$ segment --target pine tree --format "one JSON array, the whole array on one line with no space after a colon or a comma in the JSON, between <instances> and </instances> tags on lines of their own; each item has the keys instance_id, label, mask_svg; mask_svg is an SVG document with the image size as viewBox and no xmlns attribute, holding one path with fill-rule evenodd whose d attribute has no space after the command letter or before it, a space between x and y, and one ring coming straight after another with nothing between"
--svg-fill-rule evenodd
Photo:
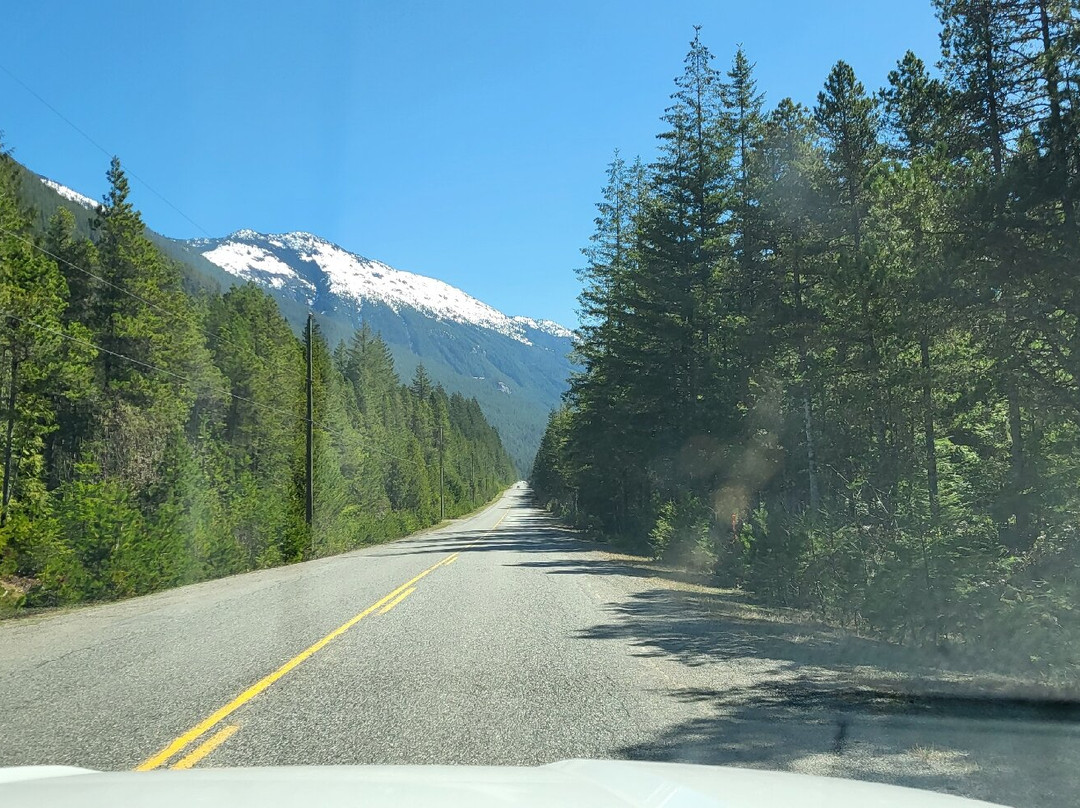
<instances>
[{"instance_id":1,"label":"pine tree","mask_svg":"<svg viewBox=\"0 0 1080 808\"><path fill-rule=\"evenodd\" d=\"M824 259L826 229L818 212L824 203L818 181L825 160L818 146L813 118L808 110L784 98L768 117L759 162L762 187L761 217L763 232L763 272L768 280L768 293L760 297L771 305L760 307L754 316L755 332L766 355L775 357L771 367L762 368L763 374L772 372L787 382L798 427L800 468L804 468L801 498L813 518L822 504L815 404L822 386L819 374L827 372L818 357L825 353L820 328L824 316L823 301L826 295Z\"/></svg>"},{"instance_id":2,"label":"pine tree","mask_svg":"<svg viewBox=\"0 0 1080 808\"><path fill-rule=\"evenodd\" d=\"M107 176L110 186L97 220L99 262L104 278L110 285L99 288L100 302L90 324L103 351L99 360L104 399L95 457L101 471L107 477L116 476L135 490L148 491L158 479L156 466L164 461L170 442L182 427L194 400L194 392L180 377L190 375L203 357L190 307L186 305L177 270L146 239L142 219L129 200L129 184L118 160L114 158Z\"/></svg>"},{"instance_id":3,"label":"pine tree","mask_svg":"<svg viewBox=\"0 0 1080 808\"><path fill-rule=\"evenodd\" d=\"M878 125L873 102L850 66L841 61L835 65L828 76L824 90L819 93L814 115L825 146L826 166L828 170L825 181L833 196L833 202L838 209L836 236L844 242L841 247L850 263L857 262L861 246L862 226L867 204L867 180L879 157Z\"/></svg>"},{"instance_id":4,"label":"pine tree","mask_svg":"<svg viewBox=\"0 0 1080 808\"><path fill-rule=\"evenodd\" d=\"M972 643L1002 627L996 652L1024 662L1076 631L1064 605L1076 597L1074 524L1080 509L1078 443L1080 432L1080 295L1073 280L1078 255L1069 206L1075 186L1074 140L1064 147L1061 133L1075 126L1075 9L1053 0L941 0L945 75L937 80L908 52L879 96L883 117L848 65L834 67L812 115L786 99L769 115L749 151L739 149L737 102L710 133L711 142L695 150L693 87L706 87L697 40L665 123L664 148L631 226L629 260L622 276L588 269L588 322L577 351L585 360L564 409L552 415L532 472L537 495L579 523L663 555L671 562L700 565L772 602L810 607L827 619L921 642ZM697 171L701 154L726 155L727 177ZM596 232L599 243L611 233L611 183ZM711 196L693 182L704 175L717 177ZM623 519L619 491L630 492L631 519ZM717 201L717 214L700 217L702 199ZM1076 663L1067 651L1054 653L1055 665ZM707 321L708 343L695 330Z\"/></svg>"},{"instance_id":5,"label":"pine tree","mask_svg":"<svg viewBox=\"0 0 1080 808\"><path fill-rule=\"evenodd\" d=\"M410 390L417 399L421 401L425 401L431 393L433 388L433 384L429 376L422 363L417 365L412 382L410 386Z\"/></svg>"},{"instance_id":6,"label":"pine tree","mask_svg":"<svg viewBox=\"0 0 1080 808\"><path fill-rule=\"evenodd\" d=\"M752 234L746 232L754 199L754 186L752 182L753 154L760 146L764 125L763 107L765 94L757 92L757 85L753 75L753 67L741 45L736 52L732 66L727 75L729 80L724 87L723 102L735 143L733 167L736 174L734 214L736 220L735 231L740 242L753 243ZM745 262L747 247L740 245L737 249Z\"/></svg>"},{"instance_id":7,"label":"pine tree","mask_svg":"<svg viewBox=\"0 0 1080 808\"><path fill-rule=\"evenodd\" d=\"M734 145L723 118L721 77L713 65L713 57L701 40L697 28L664 120L667 130L660 135L661 153L653 169L655 187L643 216L639 280L641 308L648 336L642 341L648 351L665 356L653 366L666 369L649 380L654 392L644 398L655 402L656 434L662 464L671 465L691 436L710 431L712 418L731 412L730 402L710 398L718 388L710 383L716 355L715 303L721 261L730 260L730 228L726 216L732 183L731 161ZM688 465L680 462L679 475L696 474L693 458Z\"/></svg>"},{"instance_id":8,"label":"pine tree","mask_svg":"<svg viewBox=\"0 0 1080 808\"><path fill-rule=\"evenodd\" d=\"M749 375L737 372L754 367L767 349L769 338L759 327L775 297L776 289L770 283L769 273L762 260L766 250L762 200L764 186L759 173L765 122L763 110L764 95L758 92L752 65L741 46L736 51L723 94L726 135L734 144L732 167L734 182L731 198L730 223L733 260L728 272L721 274L717 297L718 316L723 330L732 336L722 350L728 359L724 375L729 383L745 389L749 384ZM747 394L740 395L744 406Z\"/></svg>"},{"instance_id":9,"label":"pine tree","mask_svg":"<svg viewBox=\"0 0 1080 808\"><path fill-rule=\"evenodd\" d=\"M888 75L889 86L882 93L885 125L893 138L893 153L906 163L931 150L947 136L950 120L947 94L940 80L931 78L923 61L909 50Z\"/></svg>"},{"instance_id":10,"label":"pine tree","mask_svg":"<svg viewBox=\"0 0 1080 808\"><path fill-rule=\"evenodd\" d=\"M1017 82L1025 72L1020 65L1020 56L1013 47L1017 37L1011 0L934 0L942 26L941 39L946 77L961 95L965 116L964 144L989 154L994 174L1000 174L1004 169L1009 138L1023 127L1024 114L1019 103L1021 94Z\"/></svg>"},{"instance_id":11,"label":"pine tree","mask_svg":"<svg viewBox=\"0 0 1080 808\"><path fill-rule=\"evenodd\" d=\"M92 321L98 302L98 283L93 276L99 273L96 248L92 242L78 234L74 216L65 208L59 208L47 224L44 240L44 251L55 260L67 286L68 298L63 317L66 330L78 340L63 342L63 350L70 355L88 356L94 350L86 345L94 336L84 325ZM72 479L85 442L92 437L96 414L100 413L101 403L92 379L90 366L79 361L80 372L54 397L57 427L47 438L48 487L53 488Z\"/></svg>"},{"instance_id":12,"label":"pine tree","mask_svg":"<svg viewBox=\"0 0 1080 808\"><path fill-rule=\"evenodd\" d=\"M590 247L583 250L589 264L580 273L584 288L579 299L582 324L575 354L584 371L571 378L569 397L576 402L582 423L588 423L595 440L581 443L576 461L588 478L587 489L593 497L606 498L617 504L613 515L615 527L626 527L629 516L629 493L635 468L639 466L642 449L640 438L620 426L633 418L634 396L630 392L640 381L634 372L635 321L639 305L635 283L636 263L635 225L640 213L640 161L630 168L617 154L609 166Z\"/></svg>"},{"instance_id":13,"label":"pine tree","mask_svg":"<svg viewBox=\"0 0 1080 808\"><path fill-rule=\"evenodd\" d=\"M18 180L11 157L0 147L0 315L3 319L3 330L0 334L0 391L3 409L3 450L0 510L0 528L5 527L13 502L42 498L42 462L43 440L55 427L55 415L48 394L49 386L58 382L65 333L63 319L68 290L54 262L37 250L31 239L29 214L21 207L18 197Z\"/></svg>"}]
</instances>

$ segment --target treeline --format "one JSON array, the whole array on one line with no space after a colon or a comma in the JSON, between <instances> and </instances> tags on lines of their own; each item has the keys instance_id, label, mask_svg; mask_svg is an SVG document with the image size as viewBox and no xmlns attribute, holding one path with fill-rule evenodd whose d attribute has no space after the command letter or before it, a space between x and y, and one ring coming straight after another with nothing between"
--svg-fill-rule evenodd
<instances>
[{"instance_id":1,"label":"treeline","mask_svg":"<svg viewBox=\"0 0 1080 808\"><path fill-rule=\"evenodd\" d=\"M743 50L724 73L696 35L663 122L658 159L651 164L611 162L583 277L578 355L584 370L574 378L565 409L552 415L532 476L537 496L599 532L648 546L659 557L713 568L723 581L745 586L772 603L811 608L834 620L909 640L991 646L1033 662L1077 659L1075 607L1080 579L1080 229L1080 5L1054 0L937 0L942 46L938 77L908 51L879 92L870 93L843 61L834 65L812 109L786 99L767 110Z\"/></svg>"},{"instance_id":2,"label":"treeline","mask_svg":"<svg viewBox=\"0 0 1080 808\"><path fill-rule=\"evenodd\" d=\"M476 402L434 386L421 367L408 387L400 384L385 342L365 327L332 352L313 328L314 509L311 525L306 523L306 345L294 335L272 299L251 284L226 291L184 291L182 269L149 243L118 160L108 171L110 189L86 239L70 210L60 207L41 233L30 226L38 218L21 202L19 166L6 153L0 159L0 446L3 452L3 496L0 514L0 606L43 605L135 595L190 582L337 552L432 525L440 516L440 451L443 459L447 516L458 515L487 501L515 476L498 434L485 420Z\"/></svg>"}]
</instances>

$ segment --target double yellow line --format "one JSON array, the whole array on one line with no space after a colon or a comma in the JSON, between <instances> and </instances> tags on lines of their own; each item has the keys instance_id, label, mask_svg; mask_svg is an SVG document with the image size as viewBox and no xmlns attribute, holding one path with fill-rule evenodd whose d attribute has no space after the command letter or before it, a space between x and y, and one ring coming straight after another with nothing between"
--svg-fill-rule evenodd
<instances>
[{"instance_id":1,"label":"double yellow line","mask_svg":"<svg viewBox=\"0 0 1080 808\"><path fill-rule=\"evenodd\" d=\"M384 614L410 595L416 583L440 567L452 563L460 556L460 551L451 554L412 578L289 660L276 670L246 689L231 701L185 732L136 767L135 771L146 771L158 768L283 677L288 673L366 617L381 609ZM227 740L239 728L234 725L223 728L176 763L172 768L190 768ZM487 532L494 531L502 522L510 510L506 510L503 515ZM466 548L476 545L479 541L470 543Z\"/></svg>"}]
</instances>

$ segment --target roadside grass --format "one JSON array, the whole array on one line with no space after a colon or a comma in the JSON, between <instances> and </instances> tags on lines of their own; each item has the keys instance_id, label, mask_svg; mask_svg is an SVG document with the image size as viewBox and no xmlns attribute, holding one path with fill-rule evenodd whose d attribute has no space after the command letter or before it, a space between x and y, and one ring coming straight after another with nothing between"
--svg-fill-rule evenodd
<instances>
[{"instance_id":1,"label":"roadside grass","mask_svg":"<svg viewBox=\"0 0 1080 808\"><path fill-rule=\"evenodd\" d=\"M1007 656L947 641L938 646L898 642L864 628L858 631L823 618L810 610L762 604L750 590L720 586L710 574L658 561L648 556L608 549L604 544L597 544L594 554L608 563L627 567L657 589L677 594L683 606L716 623L718 632L733 624L783 627L785 643L810 649L847 649L847 673L860 682L892 691L955 695L976 692L987 697L1000 697L1055 700L1080 697L1080 688L1073 671L1026 667ZM926 747L920 754L932 755L934 750ZM867 658L867 664L860 664L860 658Z\"/></svg>"},{"instance_id":2,"label":"roadside grass","mask_svg":"<svg viewBox=\"0 0 1080 808\"><path fill-rule=\"evenodd\" d=\"M38 606L24 606L26 596L32 586L36 584L36 580L14 576L0 576L0 620L19 620L64 614L74 611L151 595L218 580L263 572L267 570L334 557L383 545L398 541L422 537L460 520L471 518L494 505L506 493L507 489L498 493L495 497L466 513L447 518L435 524L411 532L387 536L380 540L368 541L330 553L320 554L304 560L273 565L265 568L246 570L235 574L209 578L130 597L88 600L58 605Z\"/></svg>"},{"instance_id":3,"label":"roadside grass","mask_svg":"<svg viewBox=\"0 0 1080 808\"><path fill-rule=\"evenodd\" d=\"M37 583L34 579L21 577L13 575L0 576L0 620L17 614L22 607L28 592Z\"/></svg>"}]
</instances>

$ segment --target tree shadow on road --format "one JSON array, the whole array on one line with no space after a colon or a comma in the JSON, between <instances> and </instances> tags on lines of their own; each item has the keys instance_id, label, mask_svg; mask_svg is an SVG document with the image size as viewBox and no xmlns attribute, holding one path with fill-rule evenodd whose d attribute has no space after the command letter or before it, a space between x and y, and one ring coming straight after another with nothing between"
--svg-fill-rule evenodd
<instances>
[{"instance_id":1,"label":"tree shadow on road","mask_svg":"<svg viewBox=\"0 0 1080 808\"><path fill-rule=\"evenodd\" d=\"M650 739L617 749L618 757L788 770L883 782L1017 805L1071 806L1080 790L1075 761L1080 755L1080 704L1072 696L1011 677L986 675L983 661L948 648L910 648L829 627L798 611L766 608L741 592L709 586L709 577L667 568L645 559L607 554L601 546L575 541L560 549L558 528L541 515L528 528L507 542L509 549L557 551L551 557L514 560L510 565L554 574L628 578L627 593L604 607L607 619L577 631L578 640L625 643L631 654L663 663L673 686L652 693L677 719Z\"/></svg>"},{"instance_id":2,"label":"tree shadow on road","mask_svg":"<svg viewBox=\"0 0 1080 808\"><path fill-rule=\"evenodd\" d=\"M642 655L670 655L689 665L743 658L769 659L793 668L822 664L837 671L849 672L858 667L878 666L891 671L939 674L947 659L928 660L925 656L915 657L910 649L823 626L799 614L755 606L742 592L715 589L709 593L654 587L631 595L626 601L608 606L612 620L584 631L582 637L594 639L628 638ZM597 573L590 562L576 561L562 572ZM658 578L633 566L620 573L610 569L599 574L627 574L635 577ZM599 561L597 566L610 566L607 562Z\"/></svg>"},{"instance_id":3,"label":"tree shadow on road","mask_svg":"<svg viewBox=\"0 0 1080 808\"><path fill-rule=\"evenodd\" d=\"M1021 805L1071 805L1080 788L1074 773L1080 753L1080 708L1075 700L1021 685L1016 678L986 676L980 660L965 658L954 649L905 647L829 627L801 612L764 607L745 593L715 587L707 575L669 568L644 558L621 555L560 526L542 511L519 511L496 531L451 531L394 545L391 554L507 552L505 565L554 575L626 578L626 585L604 588L615 596L604 607L604 619L576 630L577 640L620 644L632 655L663 665L662 687L645 695L670 723L643 740L612 750L617 757L800 771L884 782Z\"/></svg>"},{"instance_id":4,"label":"tree shadow on road","mask_svg":"<svg viewBox=\"0 0 1080 808\"><path fill-rule=\"evenodd\" d=\"M516 515L513 524L494 530L455 530L451 527L440 532L403 540L384 546L386 550L378 554L389 556L403 556L457 552L470 553L504 551L535 553L577 553L595 550L597 545L583 540L574 532L555 525L549 517L527 514Z\"/></svg>"},{"instance_id":5,"label":"tree shadow on road","mask_svg":"<svg viewBox=\"0 0 1080 808\"><path fill-rule=\"evenodd\" d=\"M670 699L700 704L706 715L677 723L646 742L617 750L625 758L760 768L854 778L954 794L1012 805L1070 806L1077 791L1075 768L1078 738L1073 724L1044 706L976 698L903 695L859 688L823 688L816 677L812 676L721 689L687 688L668 691Z\"/></svg>"},{"instance_id":6,"label":"tree shadow on road","mask_svg":"<svg viewBox=\"0 0 1080 808\"><path fill-rule=\"evenodd\" d=\"M951 687L990 689L996 694L1040 699L1064 696L1075 701L1080 691L1064 692L1060 687L1040 686L1032 675L994 670L987 656L959 646L909 646L865 636L821 622L805 611L762 605L750 593L717 587L708 575L669 568L644 559L593 553L566 558L520 561L512 565L541 570L554 575L619 576L640 581L635 591L608 607L612 620L589 629L595 640L622 637L631 640L643 655L671 655L690 665L746 656L784 660L796 666L823 665L843 671L878 668L900 679L913 681L924 690L928 682ZM641 583L654 585L643 590Z\"/></svg>"},{"instance_id":7,"label":"tree shadow on road","mask_svg":"<svg viewBox=\"0 0 1080 808\"><path fill-rule=\"evenodd\" d=\"M630 593L626 599L605 606L609 619L578 631L580 640L625 642L636 656L663 660L676 686L653 694L683 707L671 712L684 717L689 704L695 717L681 719L649 740L617 750L625 758L790 770L891 783L1018 805L1069 805L1078 792L1075 761L1080 752L1080 705L1075 700L1017 687L1017 682L986 680L961 659L913 653L912 649L839 631L795 615L753 606L742 593L727 591L697 592L666 588L659 579L658 586ZM561 569L546 562L522 562L555 574L624 574L639 577L642 570L633 564L576 558L566 560Z\"/></svg>"}]
</instances>

